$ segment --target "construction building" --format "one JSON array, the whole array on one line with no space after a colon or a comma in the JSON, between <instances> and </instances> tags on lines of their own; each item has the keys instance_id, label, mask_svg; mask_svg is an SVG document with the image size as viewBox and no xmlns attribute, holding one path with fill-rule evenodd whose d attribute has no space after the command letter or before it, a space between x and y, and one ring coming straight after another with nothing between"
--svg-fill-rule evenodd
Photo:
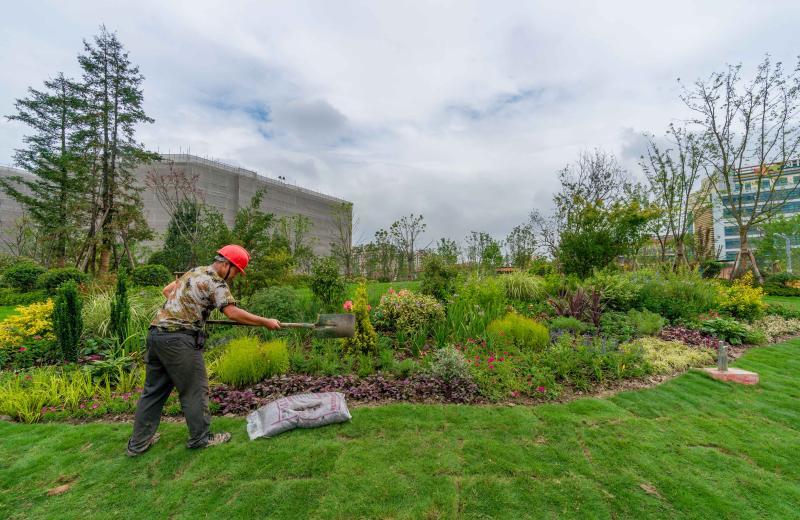
<instances>
[{"instance_id":1,"label":"construction building","mask_svg":"<svg viewBox=\"0 0 800 520\"><path fill-rule=\"evenodd\" d=\"M332 214L334 209L347 201L263 175L254 171L188 154L162 154L161 160L137 168L134 173L144 191L142 195L144 216L158 238L152 245L160 245L169 222L169 215L160 202L154 190L147 188L147 178L169 175L181 172L192 182L204 203L219 211L228 225L232 226L236 213L240 208L248 206L254 194L260 189L265 189L261 207L265 211L280 216L302 215L308 218L312 225L310 233L315 255L329 255L334 237ZM7 250L7 244L12 238L14 223L22 216L23 211L19 204L0 190L0 249ZM0 166L0 177L29 176L28 172L16 168Z\"/></svg>"}]
</instances>

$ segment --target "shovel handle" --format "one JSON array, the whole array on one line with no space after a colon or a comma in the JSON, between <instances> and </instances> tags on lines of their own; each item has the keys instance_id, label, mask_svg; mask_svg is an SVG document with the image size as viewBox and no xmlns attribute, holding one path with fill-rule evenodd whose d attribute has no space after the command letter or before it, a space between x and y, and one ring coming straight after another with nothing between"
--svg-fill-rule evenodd
<instances>
[{"instance_id":1,"label":"shovel handle","mask_svg":"<svg viewBox=\"0 0 800 520\"><path fill-rule=\"evenodd\" d=\"M242 323L237 322L229 320L207 320L205 324L216 325L224 325L247 326L261 326ZM309 323L281 323L281 328L295 328L314 329L316 325Z\"/></svg>"}]
</instances>

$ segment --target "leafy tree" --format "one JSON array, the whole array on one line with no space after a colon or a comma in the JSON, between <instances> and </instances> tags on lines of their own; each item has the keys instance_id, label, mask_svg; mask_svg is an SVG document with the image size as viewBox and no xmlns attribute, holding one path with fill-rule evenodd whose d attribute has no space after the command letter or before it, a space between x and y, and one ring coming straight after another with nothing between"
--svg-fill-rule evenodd
<instances>
[{"instance_id":1,"label":"leafy tree","mask_svg":"<svg viewBox=\"0 0 800 520\"><path fill-rule=\"evenodd\" d=\"M502 266L504 260L501 248L500 243L493 239L485 247L481 254L481 265L484 269L491 270Z\"/></svg>"},{"instance_id":2,"label":"leafy tree","mask_svg":"<svg viewBox=\"0 0 800 520\"><path fill-rule=\"evenodd\" d=\"M345 284L339 273L339 266L335 259L331 257L325 257L316 259L312 273L311 289L316 298L322 303L323 307L326 311L333 312L337 311L342 303L345 295Z\"/></svg>"},{"instance_id":3,"label":"leafy tree","mask_svg":"<svg viewBox=\"0 0 800 520\"><path fill-rule=\"evenodd\" d=\"M412 214L405 216L391 225L389 232L396 246L404 253L408 272L408 278L412 280L414 276L415 256L417 242L420 236L426 230L426 225L423 221L423 215L416 215Z\"/></svg>"},{"instance_id":4,"label":"leafy tree","mask_svg":"<svg viewBox=\"0 0 800 520\"><path fill-rule=\"evenodd\" d=\"M537 244L535 234L531 224L523 224L514 227L505 240L505 245L508 251L508 262L514 266L522 269L526 269L530 263L536 251Z\"/></svg>"},{"instance_id":5,"label":"leafy tree","mask_svg":"<svg viewBox=\"0 0 800 520\"><path fill-rule=\"evenodd\" d=\"M140 190L131 171L138 165L153 160L157 155L147 152L135 138L135 130L138 124L154 122L143 110L143 96L141 86L144 79L139 70L130 60L127 52L115 34L101 26L100 34L94 37L92 42L84 41L84 53L77 58L83 71L83 89L86 105L86 120L91 130L91 148L97 151L94 172L95 202L92 215L85 263L93 266L96 249L99 245L99 272L108 273L113 247L116 241L118 230L125 226L114 221L118 219L131 218L141 211ZM100 242L94 239L97 234Z\"/></svg>"},{"instance_id":6,"label":"leafy tree","mask_svg":"<svg viewBox=\"0 0 800 520\"><path fill-rule=\"evenodd\" d=\"M735 221L739 231L740 249L734 265L733 276L738 276L750 269L759 282L763 280L750 244L749 237L751 230L767 222L780 213L788 200L795 197L798 182L789 182L785 170L789 160L796 158L800 144L800 120L797 116L800 105L800 66L786 74L781 63L766 56L758 67L754 78L748 81L742 78L740 65L730 65L724 70L712 73L706 80L698 80L690 87L683 87L682 101L697 115L692 122L697 125L705 138L704 166L713 189L724 207L724 214Z\"/></svg>"},{"instance_id":7,"label":"leafy tree","mask_svg":"<svg viewBox=\"0 0 800 520\"><path fill-rule=\"evenodd\" d=\"M9 120L16 120L28 126L31 132L23 138L24 147L15 151L15 163L32 174L32 178L17 175L0 180L0 188L9 196L20 204L46 238L46 243L56 265L60 267L66 266L69 242L74 239L76 230L80 228L83 218L82 205L87 187L87 157L85 150L84 98L79 84L59 73L54 79L44 82L44 90L28 89L28 97L15 101L16 114L9 116Z\"/></svg>"},{"instance_id":8,"label":"leafy tree","mask_svg":"<svg viewBox=\"0 0 800 520\"><path fill-rule=\"evenodd\" d=\"M379 229L375 234L374 246L372 247L373 253L378 269L380 281L388 281L393 279L393 267L398 256L398 252L391 240L389 232L383 229Z\"/></svg>"},{"instance_id":9,"label":"leafy tree","mask_svg":"<svg viewBox=\"0 0 800 520\"><path fill-rule=\"evenodd\" d=\"M619 257L629 254L637 249L647 239L646 230L647 222L655 216L652 210L643 208L637 200L626 204L621 202L608 207L602 201L580 204L580 211L570 211L567 230L562 232L559 245L558 258L563 270L567 274L574 274L582 278L589 276L596 269L601 269L609 265Z\"/></svg>"},{"instance_id":10,"label":"leafy tree","mask_svg":"<svg viewBox=\"0 0 800 520\"><path fill-rule=\"evenodd\" d=\"M291 257L293 264L304 268L307 273L314 256L313 247L316 242L315 238L310 236L310 232L313 226L313 224L309 218L303 215L297 214L298 215L285 216L277 219L275 227L275 234L274 238L275 246L286 249Z\"/></svg>"},{"instance_id":11,"label":"leafy tree","mask_svg":"<svg viewBox=\"0 0 800 520\"><path fill-rule=\"evenodd\" d=\"M453 240L446 238L441 238L436 244L436 254L446 263L450 265L454 265L458 263L459 253L460 255L460 249L457 243Z\"/></svg>"},{"instance_id":12,"label":"leafy tree","mask_svg":"<svg viewBox=\"0 0 800 520\"><path fill-rule=\"evenodd\" d=\"M433 296L441 301L445 301L454 293L457 274L455 267L444 258L437 254L429 254L424 257L421 278L421 292Z\"/></svg>"},{"instance_id":13,"label":"leafy tree","mask_svg":"<svg viewBox=\"0 0 800 520\"><path fill-rule=\"evenodd\" d=\"M331 228L333 239L330 245L332 254L341 264L347 277L351 276L354 266L353 237L354 227L357 226L357 222L353 223L353 207L352 203L344 202L334 206L331 212Z\"/></svg>"},{"instance_id":14,"label":"leafy tree","mask_svg":"<svg viewBox=\"0 0 800 520\"><path fill-rule=\"evenodd\" d=\"M492 268L501 266L503 262L503 257L500 244L493 238L488 233L482 232L471 231L465 240L466 244L466 253L467 259L471 264L480 266L482 268Z\"/></svg>"},{"instance_id":15,"label":"leafy tree","mask_svg":"<svg viewBox=\"0 0 800 520\"><path fill-rule=\"evenodd\" d=\"M795 215L790 218L779 216L767 223L760 226L761 236L755 239L753 244L756 249L758 258L761 262L769 264L776 262L786 265L786 238L788 237L792 246L800 242L800 215ZM796 249L792 248L792 254L793 266L800 266L800 264Z\"/></svg>"}]
</instances>

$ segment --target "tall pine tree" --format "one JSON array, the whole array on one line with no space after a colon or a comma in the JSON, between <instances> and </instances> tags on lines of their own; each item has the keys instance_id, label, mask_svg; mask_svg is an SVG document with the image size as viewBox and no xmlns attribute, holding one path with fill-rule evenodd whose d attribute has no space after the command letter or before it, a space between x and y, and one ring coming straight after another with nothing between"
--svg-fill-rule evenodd
<instances>
[{"instance_id":1,"label":"tall pine tree","mask_svg":"<svg viewBox=\"0 0 800 520\"><path fill-rule=\"evenodd\" d=\"M16 114L9 116L10 120L20 121L30 128L31 132L23 138L24 147L15 150L15 163L34 176L14 176L0 180L0 188L25 208L49 246L46 252L58 266L65 266L69 244L80 224L81 206L87 185L86 128L84 121L84 101L80 86L60 73L54 79L44 82L44 90L28 89L28 97L15 101Z\"/></svg>"},{"instance_id":2,"label":"tall pine tree","mask_svg":"<svg viewBox=\"0 0 800 520\"><path fill-rule=\"evenodd\" d=\"M156 158L134 139L137 124L154 122L145 113L142 106L143 102L142 85L144 78L138 67L131 63L127 52L115 34L108 31L101 25L101 33L90 42L84 41L84 53L77 58L83 70L83 79L90 124L94 131L94 147L96 151L95 187L96 210L90 225L88 245L84 262L89 268L94 266L96 252L99 247L99 273L109 272L111 255L121 230L127 227L120 219L142 220L136 217L141 213L142 204L140 190L131 171L139 164L148 162Z\"/></svg>"}]
</instances>

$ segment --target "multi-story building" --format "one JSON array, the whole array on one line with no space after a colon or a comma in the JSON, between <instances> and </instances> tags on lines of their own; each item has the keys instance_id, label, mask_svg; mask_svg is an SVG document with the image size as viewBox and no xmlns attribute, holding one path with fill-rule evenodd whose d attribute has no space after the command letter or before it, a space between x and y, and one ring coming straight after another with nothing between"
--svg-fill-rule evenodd
<instances>
[{"instance_id":1,"label":"multi-story building","mask_svg":"<svg viewBox=\"0 0 800 520\"><path fill-rule=\"evenodd\" d=\"M776 165L771 165L764 167L747 167L735 180L731 179L732 194L728 194L723 180L718 181L718 193L712 193L712 201L714 240L720 260L734 260L740 249L739 229L731 213L730 206L738 203L740 196L744 212L758 201L758 207L772 203L780 205L775 214L788 217L800 214L800 159L785 162L782 168ZM760 231L756 228L750 230L747 238L758 238ZM800 247L800 238L792 245Z\"/></svg>"},{"instance_id":2,"label":"multi-story building","mask_svg":"<svg viewBox=\"0 0 800 520\"><path fill-rule=\"evenodd\" d=\"M335 238L333 219L333 209L347 201L288 183L280 179L271 178L253 171L187 154L162 154L162 160L138 167L133 173L140 185L145 188L147 177L167 175L171 172L180 171L193 181L204 202L218 210L228 225L232 225L238 209L247 206L258 189L265 189L261 205L262 209L280 216L302 215L308 217L312 225L309 233L313 241L313 248L316 255L329 255ZM146 187L142 194L144 216L158 237L151 245L159 246L169 223L169 215L159 202L155 192ZM6 250L14 222L24 213L19 204L0 190L0 249ZM0 167L0 176L4 177L32 175L26 171L10 167Z\"/></svg>"}]
</instances>

